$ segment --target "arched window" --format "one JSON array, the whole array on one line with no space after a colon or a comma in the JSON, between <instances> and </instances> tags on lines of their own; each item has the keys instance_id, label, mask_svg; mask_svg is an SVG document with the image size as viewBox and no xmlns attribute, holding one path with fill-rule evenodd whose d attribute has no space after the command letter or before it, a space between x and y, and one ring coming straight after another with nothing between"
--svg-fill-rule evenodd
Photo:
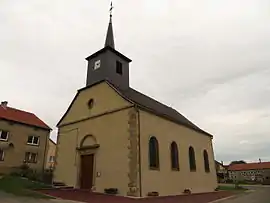
<instances>
[{"instance_id":1,"label":"arched window","mask_svg":"<svg viewBox=\"0 0 270 203\"><path fill-rule=\"evenodd\" d=\"M159 167L159 151L158 142L156 138L155 137L151 137L149 141L149 163L150 169L158 169Z\"/></svg>"},{"instance_id":2,"label":"arched window","mask_svg":"<svg viewBox=\"0 0 270 203\"><path fill-rule=\"evenodd\" d=\"M189 159L190 171L196 171L196 162L194 149L191 145L189 148Z\"/></svg>"},{"instance_id":3,"label":"arched window","mask_svg":"<svg viewBox=\"0 0 270 203\"><path fill-rule=\"evenodd\" d=\"M204 164L205 172L210 172L209 161L208 154L206 150L204 150L203 153L204 160Z\"/></svg>"},{"instance_id":4,"label":"arched window","mask_svg":"<svg viewBox=\"0 0 270 203\"><path fill-rule=\"evenodd\" d=\"M179 161L178 152L178 148L176 142L172 142L170 147L171 155L171 168L174 170L179 170Z\"/></svg>"}]
</instances>

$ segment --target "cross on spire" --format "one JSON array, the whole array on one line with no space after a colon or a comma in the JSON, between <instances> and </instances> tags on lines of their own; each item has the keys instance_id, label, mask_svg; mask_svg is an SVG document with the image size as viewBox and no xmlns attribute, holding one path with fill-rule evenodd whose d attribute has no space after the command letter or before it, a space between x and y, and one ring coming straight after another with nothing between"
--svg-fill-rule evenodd
<instances>
[{"instance_id":1,"label":"cross on spire","mask_svg":"<svg viewBox=\"0 0 270 203\"><path fill-rule=\"evenodd\" d=\"M113 6L111 1L110 8L110 17L107 33L105 43L105 47L108 46L109 46L114 49L115 48L114 41L113 31L112 22L112 14Z\"/></svg>"},{"instance_id":2,"label":"cross on spire","mask_svg":"<svg viewBox=\"0 0 270 203\"><path fill-rule=\"evenodd\" d=\"M111 0L110 8L109 13L110 11L110 20L112 17L112 11L114 7L113 6L112 2Z\"/></svg>"}]
</instances>

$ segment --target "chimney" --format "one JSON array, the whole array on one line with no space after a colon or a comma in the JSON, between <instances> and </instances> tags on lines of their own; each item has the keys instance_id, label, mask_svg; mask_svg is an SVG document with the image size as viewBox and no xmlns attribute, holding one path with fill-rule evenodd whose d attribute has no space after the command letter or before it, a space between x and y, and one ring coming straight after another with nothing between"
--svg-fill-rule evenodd
<instances>
[{"instance_id":1,"label":"chimney","mask_svg":"<svg viewBox=\"0 0 270 203\"><path fill-rule=\"evenodd\" d=\"M261 159L259 157L259 163L261 163Z\"/></svg>"},{"instance_id":2,"label":"chimney","mask_svg":"<svg viewBox=\"0 0 270 203\"><path fill-rule=\"evenodd\" d=\"M8 103L8 101L2 101L1 104L2 107L5 108L7 107Z\"/></svg>"}]
</instances>

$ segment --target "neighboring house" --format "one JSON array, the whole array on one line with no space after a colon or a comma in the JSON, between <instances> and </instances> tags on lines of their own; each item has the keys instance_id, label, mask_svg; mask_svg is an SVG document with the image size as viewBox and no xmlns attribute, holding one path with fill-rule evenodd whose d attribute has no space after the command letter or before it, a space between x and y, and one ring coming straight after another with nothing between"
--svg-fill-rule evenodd
<instances>
[{"instance_id":1,"label":"neighboring house","mask_svg":"<svg viewBox=\"0 0 270 203\"><path fill-rule=\"evenodd\" d=\"M54 169L55 162L55 158L56 144L53 140L49 139L49 143L48 148L47 158L46 169Z\"/></svg>"},{"instance_id":2,"label":"neighboring house","mask_svg":"<svg viewBox=\"0 0 270 203\"><path fill-rule=\"evenodd\" d=\"M226 182L227 178L228 180L228 175L227 166L224 165L223 162L219 163L221 162L215 161L216 165L216 169L217 173L218 182Z\"/></svg>"},{"instance_id":3,"label":"neighboring house","mask_svg":"<svg viewBox=\"0 0 270 203\"><path fill-rule=\"evenodd\" d=\"M158 192L161 196L181 194L188 188L192 193L211 192L217 188L217 181L212 140L212 135L202 130L174 109L163 104L131 88L129 84L129 64L131 60L119 52L115 50L111 19L110 21L106 38L105 47L87 58L88 63L87 86L79 90L65 113L57 125L58 129L56 156L56 164L54 173L55 181L64 183L69 186L101 192L109 188L117 188L120 196L146 196L151 192Z\"/></svg>"},{"instance_id":4,"label":"neighboring house","mask_svg":"<svg viewBox=\"0 0 270 203\"><path fill-rule=\"evenodd\" d=\"M253 163L239 164L235 164L231 165L228 167L229 179L233 180L234 181L253 181L263 183L261 182L268 181L270 178L270 162L259 162L257 163Z\"/></svg>"},{"instance_id":5,"label":"neighboring house","mask_svg":"<svg viewBox=\"0 0 270 203\"><path fill-rule=\"evenodd\" d=\"M25 163L29 164L30 167L37 170L43 170L46 162L47 147L51 128L47 125L35 115L32 113L24 111L9 107L7 101L1 103L0 108L0 173L7 173L12 171L20 166Z\"/></svg>"}]
</instances>

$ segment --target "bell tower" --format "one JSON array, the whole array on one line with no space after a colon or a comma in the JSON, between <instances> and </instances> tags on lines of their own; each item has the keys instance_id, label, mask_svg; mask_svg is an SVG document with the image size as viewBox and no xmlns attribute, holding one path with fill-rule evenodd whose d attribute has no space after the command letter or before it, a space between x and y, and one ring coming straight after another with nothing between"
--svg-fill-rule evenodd
<instances>
[{"instance_id":1,"label":"bell tower","mask_svg":"<svg viewBox=\"0 0 270 203\"><path fill-rule=\"evenodd\" d=\"M87 77L86 86L89 86L103 80L107 80L119 88L124 89L129 88L129 64L132 60L130 59L119 52L115 49L115 45L114 41L112 21L112 10L113 8L111 3L110 16L108 28L106 36L104 48L98 51L86 58L88 62Z\"/></svg>"}]
</instances>

